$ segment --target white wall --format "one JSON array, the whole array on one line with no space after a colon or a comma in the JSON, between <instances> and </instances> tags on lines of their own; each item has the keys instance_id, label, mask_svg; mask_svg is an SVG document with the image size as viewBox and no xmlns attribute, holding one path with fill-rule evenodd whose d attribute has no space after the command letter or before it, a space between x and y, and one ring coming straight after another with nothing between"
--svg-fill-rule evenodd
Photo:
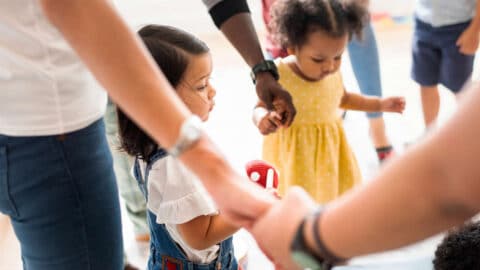
<instances>
[{"instance_id":1,"label":"white wall","mask_svg":"<svg viewBox=\"0 0 480 270\"><path fill-rule=\"evenodd\" d=\"M373 13L387 13L393 16L407 16L413 13L414 3L415 5L415 0L370 0L370 8Z\"/></svg>"}]
</instances>

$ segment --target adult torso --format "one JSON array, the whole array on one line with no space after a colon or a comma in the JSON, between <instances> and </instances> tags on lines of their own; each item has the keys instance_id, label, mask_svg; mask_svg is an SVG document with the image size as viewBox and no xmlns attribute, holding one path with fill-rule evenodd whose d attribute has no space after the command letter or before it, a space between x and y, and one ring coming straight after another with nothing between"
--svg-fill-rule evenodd
<instances>
[{"instance_id":1,"label":"adult torso","mask_svg":"<svg viewBox=\"0 0 480 270\"><path fill-rule=\"evenodd\" d=\"M448 0L417 0L415 12L417 17L424 22L428 23L436 27L455 24L465 22L469 20L475 15L476 0L454 0L456 1Z\"/></svg>"},{"instance_id":2,"label":"adult torso","mask_svg":"<svg viewBox=\"0 0 480 270\"><path fill-rule=\"evenodd\" d=\"M64 133L80 129L88 125L102 116L106 105L106 94L100 88L74 52L56 29L43 14L38 1L34 0L0 0L0 71L0 134L15 136L26 136L49 135Z\"/></svg>"}]
</instances>

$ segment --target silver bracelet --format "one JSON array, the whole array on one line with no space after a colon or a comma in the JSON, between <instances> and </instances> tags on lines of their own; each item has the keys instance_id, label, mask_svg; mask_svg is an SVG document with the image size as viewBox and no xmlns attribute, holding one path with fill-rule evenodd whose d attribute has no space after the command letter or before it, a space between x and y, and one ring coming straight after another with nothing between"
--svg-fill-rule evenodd
<instances>
[{"instance_id":1,"label":"silver bracelet","mask_svg":"<svg viewBox=\"0 0 480 270\"><path fill-rule=\"evenodd\" d=\"M201 137L203 132L202 121L198 116L192 114L192 115L185 119L180 128L179 136L175 144L170 148L166 150L171 156L176 157L180 156L184 152L189 149L197 142L198 142Z\"/></svg>"}]
</instances>

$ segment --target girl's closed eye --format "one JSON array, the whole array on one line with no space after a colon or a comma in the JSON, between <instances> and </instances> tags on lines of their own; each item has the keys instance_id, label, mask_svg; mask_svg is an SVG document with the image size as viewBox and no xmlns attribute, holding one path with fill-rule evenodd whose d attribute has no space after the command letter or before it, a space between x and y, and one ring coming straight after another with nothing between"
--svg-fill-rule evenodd
<instances>
[{"instance_id":1,"label":"girl's closed eye","mask_svg":"<svg viewBox=\"0 0 480 270\"><path fill-rule=\"evenodd\" d=\"M207 83L200 85L196 87L196 90L201 91L206 90L209 85L208 81Z\"/></svg>"},{"instance_id":2,"label":"girl's closed eye","mask_svg":"<svg viewBox=\"0 0 480 270\"><path fill-rule=\"evenodd\" d=\"M313 57L311 58L313 62L317 63L321 63L325 61L325 59L323 58L315 58Z\"/></svg>"}]
</instances>

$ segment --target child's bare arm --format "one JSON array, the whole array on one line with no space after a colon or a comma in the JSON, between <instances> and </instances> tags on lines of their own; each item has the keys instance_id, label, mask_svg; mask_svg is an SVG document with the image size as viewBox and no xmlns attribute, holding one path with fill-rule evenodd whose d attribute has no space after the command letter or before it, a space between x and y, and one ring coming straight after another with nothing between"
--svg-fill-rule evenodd
<instances>
[{"instance_id":1,"label":"child's bare arm","mask_svg":"<svg viewBox=\"0 0 480 270\"><path fill-rule=\"evenodd\" d=\"M345 89L343 96L341 100L340 107L344 109L351 110L355 110L372 112L376 112L381 111L381 99L377 97L373 97L365 96L359 94L347 92Z\"/></svg>"},{"instance_id":2,"label":"child's bare arm","mask_svg":"<svg viewBox=\"0 0 480 270\"><path fill-rule=\"evenodd\" d=\"M262 135L267 135L276 131L282 124L280 115L274 111L268 111L265 104L260 100L255 107L253 112L253 116L252 118L255 125L259 130Z\"/></svg>"},{"instance_id":3,"label":"child's bare arm","mask_svg":"<svg viewBox=\"0 0 480 270\"><path fill-rule=\"evenodd\" d=\"M341 101L340 107L344 109L353 110L365 111L370 112L395 112L402 113L405 107L405 101L403 97L391 97L383 98L366 96L354 93L350 93L344 90L344 94Z\"/></svg>"},{"instance_id":4,"label":"child's bare arm","mask_svg":"<svg viewBox=\"0 0 480 270\"><path fill-rule=\"evenodd\" d=\"M186 243L192 247L192 248L200 250L205 249L218 243L229 237L237 231L239 227L232 225L225 220L222 215L215 215L213 216L200 216L186 223L177 225L179 231Z\"/></svg>"}]
</instances>

